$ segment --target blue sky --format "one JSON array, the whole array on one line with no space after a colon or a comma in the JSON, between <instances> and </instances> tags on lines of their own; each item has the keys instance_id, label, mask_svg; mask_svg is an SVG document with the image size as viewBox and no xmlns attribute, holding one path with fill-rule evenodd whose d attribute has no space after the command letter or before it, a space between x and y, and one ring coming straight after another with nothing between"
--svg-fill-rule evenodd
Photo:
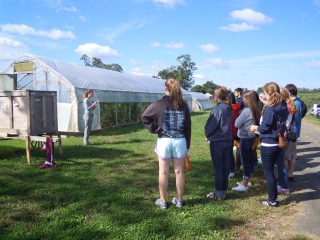
<instances>
[{"instance_id":1,"label":"blue sky","mask_svg":"<svg viewBox=\"0 0 320 240\"><path fill-rule=\"evenodd\" d=\"M156 75L159 71L178 64L177 57L188 53L198 68L194 73L195 85L201 85L208 81L233 89L240 87L256 89L271 81L277 82L281 87L293 82L300 88L320 88L320 0L170 0L88 0L84 1L74 0L0 0L0 70L21 54L29 54L64 62L72 62L83 66L82 54L99 58L105 63L119 63L127 73L151 76Z\"/></svg>"}]
</instances>

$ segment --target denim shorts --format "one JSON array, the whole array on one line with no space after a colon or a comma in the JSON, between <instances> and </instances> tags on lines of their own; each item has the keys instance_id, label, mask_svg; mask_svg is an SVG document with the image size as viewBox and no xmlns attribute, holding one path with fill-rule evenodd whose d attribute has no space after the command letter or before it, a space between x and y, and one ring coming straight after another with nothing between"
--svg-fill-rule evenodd
<instances>
[{"instance_id":1,"label":"denim shorts","mask_svg":"<svg viewBox=\"0 0 320 240\"><path fill-rule=\"evenodd\" d=\"M187 148L186 139L184 138L158 138L157 143L155 148L155 152L158 156L160 158L163 160L168 160L172 158L179 159L184 159L187 154L188 150Z\"/></svg>"}]
</instances>

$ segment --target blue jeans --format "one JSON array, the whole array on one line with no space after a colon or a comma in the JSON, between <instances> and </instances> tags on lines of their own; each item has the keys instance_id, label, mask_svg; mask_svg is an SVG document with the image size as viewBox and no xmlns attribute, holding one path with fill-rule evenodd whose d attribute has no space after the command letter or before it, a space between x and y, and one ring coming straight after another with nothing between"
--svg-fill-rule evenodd
<instances>
[{"instance_id":1,"label":"blue jeans","mask_svg":"<svg viewBox=\"0 0 320 240\"><path fill-rule=\"evenodd\" d=\"M210 141L210 152L213 165L215 174L215 193L217 197L223 197L225 194L227 190L228 186L229 172L230 156L230 145L232 144L232 140L225 140L221 141Z\"/></svg>"},{"instance_id":2,"label":"blue jeans","mask_svg":"<svg viewBox=\"0 0 320 240\"><path fill-rule=\"evenodd\" d=\"M261 146L260 152L261 151L262 164L264 172L266 179L268 194L268 200L271 202L275 202L277 198L277 190L276 181L274 173L274 167L278 159L282 153L282 149L281 149L277 146L268 147L264 146Z\"/></svg>"},{"instance_id":3,"label":"blue jeans","mask_svg":"<svg viewBox=\"0 0 320 240\"><path fill-rule=\"evenodd\" d=\"M247 179L246 180L250 179L253 172L253 166L251 160L252 146L256 138L255 136L251 138L240 138L240 155L243 167L243 179Z\"/></svg>"},{"instance_id":4,"label":"blue jeans","mask_svg":"<svg viewBox=\"0 0 320 240\"><path fill-rule=\"evenodd\" d=\"M90 144L89 143L89 136L91 131L93 120L93 114L91 113L86 112L83 117L85 125L83 140L83 144L86 145Z\"/></svg>"},{"instance_id":5,"label":"blue jeans","mask_svg":"<svg viewBox=\"0 0 320 240\"><path fill-rule=\"evenodd\" d=\"M279 180L279 186L280 186L284 189L289 189L288 178L287 169L285 165L285 152L286 151L282 150L277 159L276 162L278 170Z\"/></svg>"}]
</instances>

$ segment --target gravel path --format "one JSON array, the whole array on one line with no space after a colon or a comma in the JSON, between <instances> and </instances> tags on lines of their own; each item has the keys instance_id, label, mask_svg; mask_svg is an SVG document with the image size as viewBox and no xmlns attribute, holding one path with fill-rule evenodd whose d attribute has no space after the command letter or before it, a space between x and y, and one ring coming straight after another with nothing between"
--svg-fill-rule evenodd
<instances>
[{"instance_id":1,"label":"gravel path","mask_svg":"<svg viewBox=\"0 0 320 240\"><path fill-rule=\"evenodd\" d=\"M294 174L295 182L290 183L290 189L293 197L298 202L303 203L304 209L297 219L293 220L295 222L293 231L294 230L301 233L308 233L320 238L320 128L312 124L303 121L302 126L302 133L298 142L298 160L297 158Z\"/></svg>"}]
</instances>

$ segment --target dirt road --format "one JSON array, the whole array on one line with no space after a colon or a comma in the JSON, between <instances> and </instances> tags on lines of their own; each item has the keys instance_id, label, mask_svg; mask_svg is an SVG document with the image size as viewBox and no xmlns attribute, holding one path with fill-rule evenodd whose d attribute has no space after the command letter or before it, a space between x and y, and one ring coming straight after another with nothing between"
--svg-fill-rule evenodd
<instances>
[{"instance_id":1,"label":"dirt road","mask_svg":"<svg viewBox=\"0 0 320 240\"><path fill-rule=\"evenodd\" d=\"M316 239L320 238L320 128L312 124L303 121L302 126L302 133L298 142L298 160L297 158L294 174L295 182L290 183L290 189L292 193L292 197L299 203L302 203L303 209L304 209L297 219L293 220L295 222L293 230L299 232L313 234Z\"/></svg>"}]
</instances>

